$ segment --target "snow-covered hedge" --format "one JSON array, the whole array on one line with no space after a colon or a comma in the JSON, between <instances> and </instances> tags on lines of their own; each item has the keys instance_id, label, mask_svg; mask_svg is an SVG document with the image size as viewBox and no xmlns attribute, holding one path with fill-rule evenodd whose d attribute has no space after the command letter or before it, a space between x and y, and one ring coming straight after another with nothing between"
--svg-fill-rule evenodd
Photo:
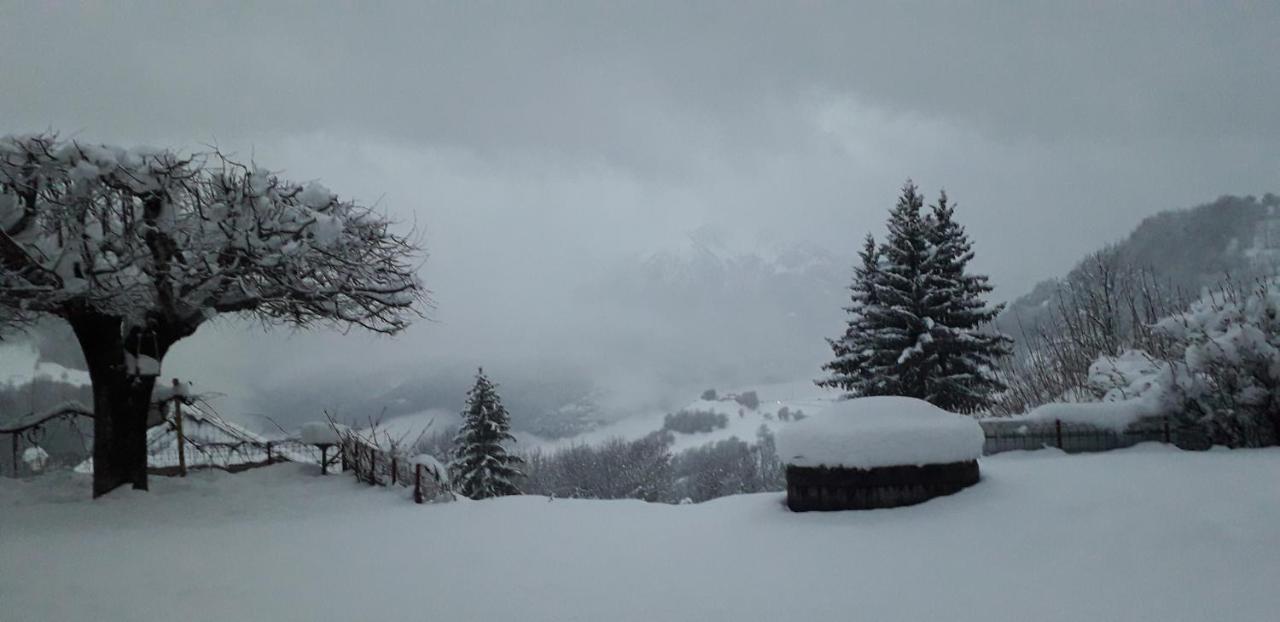
<instances>
[{"instance_id":1,"label":"snow-covered hedge","mask_svg":"<svg viewBox=\"0 0 1280 622\"><path fill-rule=\"evenodd\" d=\"M777 435L778 456L784 464L805 467L838 467L863 469L887 466L938 464L975 460L981 456L986 437L976 419L942 410L922 400L903 397L868 397L840 401L814 415L784 427Z\"/></svg>"}]
</instances>

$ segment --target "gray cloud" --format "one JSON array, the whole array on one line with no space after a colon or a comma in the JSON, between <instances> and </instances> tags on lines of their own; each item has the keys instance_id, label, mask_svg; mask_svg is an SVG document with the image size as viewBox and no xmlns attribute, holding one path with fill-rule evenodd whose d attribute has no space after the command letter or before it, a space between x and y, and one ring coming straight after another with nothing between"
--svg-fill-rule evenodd
<instances>
[{"instance_id":1,"label":"gray cloud","mask_svg":"<svg viewBox=\"0 0 1280 622\"><path fill-rule=\"evenodd\" d=\"M87 139L197 147L206 141L380 205L423 230L433 257L423 272L439 303L433 319L394 341L347 336L338 350L329 335L258 337L225 323L183 350L205 372L225 361L225 376L265 377L261 369L232 362L266 341L311 357L305 367L343 365L347 351L406 366L430 357L537 359L565 346L562 339L585 326L603 332L610 320L574 293L604 277L609 265L680 242L693 229L709 224L759 244L803 241L849 254L864 232L877 232L901 180L914 176L931 194L944 185L961 204L961 215L978 243L978 266L992 275L1001 296L1014 296L1159 210L1194 204L1222 194L1274 191L1280 163L1280 37L1280 6L1270 3L1100 6L1075 3L808 3L792 7L779 3L367 3L347 5L279 2L182 6L159 2L98 4L8 3L0 6L0 132L53 128Z\"/></svg>"}]
</instances>

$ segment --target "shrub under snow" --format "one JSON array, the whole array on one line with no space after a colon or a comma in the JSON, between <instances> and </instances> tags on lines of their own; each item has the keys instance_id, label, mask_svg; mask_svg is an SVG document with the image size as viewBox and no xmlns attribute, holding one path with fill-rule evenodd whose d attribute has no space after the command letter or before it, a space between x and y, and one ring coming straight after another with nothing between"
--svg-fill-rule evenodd
<instances>
[{"instance_id":1,"label":"shrub under snow","mask_svg":"<svg viewBox=\"0 0 1280 622\"><path fill-rule=\"evenodd\" d=\"M1098 358L1089 369L1089 386L1102 401L1091 403L1047 404L1028 413L1028 418L1051 419L1090 424L1120 430L1141 417L1166 415L1179 422L1179 427L1207 436L1211 442L1231 446L1273 445L1280 436L1280 294L1273 280L1248 291L1226 287L1195 302L1184 312L1163 319L1152 327L1156 335L1171 342L1173 355L1162 359L1137 349Z\"/></svg>"},{"instance_id":2,"label":"shrub under snow","mask_svg":"<svg viewBox=\"0 0 1280 622\"><path fill-rule=\"evenodd\" d=\"M33 472L42 472L48 464L50 458L48 453L41 447L37 446L33 446L25 449L22 453L22 462Z\"/></svg>"},{"instance_id":3,"label":"shrub under snow","mask_svg":"<svg viewBox=\"0 0 1280 622\"><path fill-rule=\"evenodd\" d=\"M1204 426L1215 441L1238 446L1274 444L1280 436L1280 292L1275 281L1267 281L1247 292L1226 289L1204 297L1192 305L1188 311L1160 321L1155 329L1182 345L1181 358L1170 363L1166 386L1179 407L1177 412L1189 422Z\"/></svg>"}]
</instances>

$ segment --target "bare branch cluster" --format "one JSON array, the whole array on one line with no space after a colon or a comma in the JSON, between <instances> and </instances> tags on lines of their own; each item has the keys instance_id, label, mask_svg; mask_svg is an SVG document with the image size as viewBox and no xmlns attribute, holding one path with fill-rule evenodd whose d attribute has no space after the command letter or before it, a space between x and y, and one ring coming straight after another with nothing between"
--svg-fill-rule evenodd
<instances>
[{"instance_id":1,"label":"bare branch cluster","mask_svg":"<svg viewBox=\"0 0 1280 622\"><path fill-rule=\"evenodd\" d=\"M1031 327L1019 324L1018 352L1001 362L1008 389L996 401L992 410L998 414L1020 413L1042 404L1057 401L1091 400L1097 397L1090 383L1090 369L1100 357L1114 357L1132 349L1162 358L1173 343L1153 328L1159 320L1186 307L1187 298L1181 291L1156 277L1152 270L1127 263L1114 249L1105 249L1091 255L1058 286L1050 302L1051 312L1047 321Z\"/></svg>"}]
</instances>

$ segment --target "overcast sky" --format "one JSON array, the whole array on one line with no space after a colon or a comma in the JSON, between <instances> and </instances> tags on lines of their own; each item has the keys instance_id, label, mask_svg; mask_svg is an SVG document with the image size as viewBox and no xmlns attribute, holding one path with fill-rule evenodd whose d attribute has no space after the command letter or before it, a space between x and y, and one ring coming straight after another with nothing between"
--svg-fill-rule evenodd
<instances>
[{"instance_id":1,"label":"overcast sky","mask_svg":"<svg viewBox=\"0 0 1280 622\"><path fill-rule=\"evenodd\" d=\"M1085 252L1122 237L1146 215L1231 194L1259 194L1280 189L1280 4L1274 3L968 3L654 3L333 3L101 3L3 2L0 6L0 133L53 129L87 140L197 149L209 142L297 178L320 178L337 192L370 201L423 231L431 256L422 276L436 293L435 322L411 330L414 349L447 350L487 334L493 349L531 329L519 319L534 307L545 322L562 311L556 303L600 264L675 243L695 228L712 224L742 239L767 243L809 242L849 255L866 231L877 233L902 181L911 176L931 194L945 186L977 244L977 267L991 275L1001 297L1017 296L1041 279L1060 274Z\"/></svg>"}]
</instances>

